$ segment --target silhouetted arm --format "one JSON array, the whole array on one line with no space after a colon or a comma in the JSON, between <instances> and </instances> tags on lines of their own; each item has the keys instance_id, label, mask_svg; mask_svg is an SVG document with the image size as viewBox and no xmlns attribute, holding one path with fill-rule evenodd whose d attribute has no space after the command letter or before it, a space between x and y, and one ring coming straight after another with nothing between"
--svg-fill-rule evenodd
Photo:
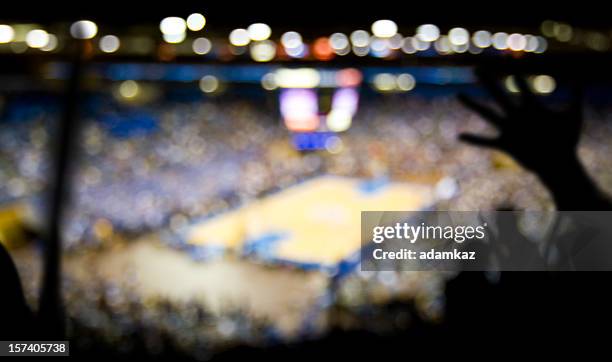
<instances>
[{"instance_id":1,"label":"silhouetted arm","mask_svg":"<svg viewBox=\"0 0 612 362\"><path fill-rule=\"evenodd\" d=\"M577 156L576 149L580 136L582 125L581 97L576 91L572 103L568 108L562 111L554 111L543 106L529 88L524 78L518 76L514 77L521 94L516 99L504 91L491 73L478 70L477 74L482 83L503 111L498 112L464 95L459 96L460 101L483 117L499 130L499 136L495 138L487 138L477 135L463 134L459 137L464 141L479 146L494 148L507 152L526 168L535 173L550 191L558 210L612 210L612 205L587 174Z\"/></svg>"},{"instance_id":2,"label":"silhouetted arm","mask_svg":"<svg viewBox=\"0 0 612 362\"><path fill-rule=\"evenodd\" d=\"M13 340L29 337L33 328L32 321L32 315L30 310L26 303L18 273L10 256L0 242L0 334L0 338L4 340Z\"/></svg>"}]
</instances>

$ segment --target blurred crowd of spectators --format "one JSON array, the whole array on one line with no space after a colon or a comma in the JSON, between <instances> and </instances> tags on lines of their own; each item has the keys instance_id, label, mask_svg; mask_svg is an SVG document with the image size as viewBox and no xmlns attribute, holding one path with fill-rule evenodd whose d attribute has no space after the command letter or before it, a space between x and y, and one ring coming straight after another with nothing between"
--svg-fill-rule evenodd
<instances>
[{"instance_id":1,"label":"blurred crowd of spectators","mask_svg":"<svg viewBox=\"0 0 612 362\"><path fill-rule=\"evenodd\" d=\"M504 154L465 145L456 139L461 132L494 134L494 130L451 98L397 97L363 101L352 128L334 138L327 150L302 154L296 151L273 103L263 105L243 100L219 100L186 103L174 102L161 103L138 112L122 110L119 106L104 108L85 118L81 139L68 222L65 229L65 246L69 248L87 242L99 242L109 229L132 232L155 229L166 226L179 227L192 218L225 210L317 174L329 174L359 177L386 177L397 180L438 184L441 195L456 195L443 206L455 210L474 210L491 209L504 202L521 209L552 208L550 198L534 177L523 170ZM31 119L0 123L0 200L21 199L41 194L50 171L47 157L54 114L40 113ZM585 166L605 190L612 190L612 181L609 152L612 129L608 120L611 113L590 111L587 116L587 125L580 151ZM153 118L151 125L141 120L147 117Z\"/></svg>"},{"instance_id":2,"label":"blurred crowd of spectators","mask_svg":"<svg viewBox=\"0 0 612 362\"><path fill-rule=\"evenodd\" d=\"M262 102L213 98L197 102L161 102L143 109L131 110L119 105L106 105L84 115L71 202L64 231L65 249L78 250L90 245L99 246L112 241L117 234L132 236L151 231L176 232L193 218L218 213L316 175L328 174L366 178L385 177L393 180L433 184L441 200L438 207L451 210L473 210L494 209L501 204L510 204L519 209L541 210L553 208L550 197L537 179L504 154L463 144L456 139L461 132L495 134L495 130L452 98L422 98L409 95L364 99L350 129L334 138L324 150L300 154L292 145L290 135L283 125L274 100ZM66 277L66 301L72 328L87 341L87 336L103 333L103 339L127 349L144 348L153 352L168 339L180 349L208 354L208 346L201 341L236 339L248 343L260 341L275 334L267 322L250 319L238 311L223 317L213 316L196 303L175 304L163 299L146 301L130 292L130 287L113 285L93 275L86 286ZM57 113L38 112L22 120L0 120L0 201L24 200L39 206L44 203L41 197L50 173L49 148ZM612 193L612 111L589 108L586 113L586 126L579 152L585 166L603 189ZM384 271L375 274L359 273L348 277L339 289L336 303L347 308L371 304L402 284L398 281L411 275ZM440 278L421 276L431 292L409 297L420 299L420 312L437 319L442 309Z\"/></svg>"}]
</instances>

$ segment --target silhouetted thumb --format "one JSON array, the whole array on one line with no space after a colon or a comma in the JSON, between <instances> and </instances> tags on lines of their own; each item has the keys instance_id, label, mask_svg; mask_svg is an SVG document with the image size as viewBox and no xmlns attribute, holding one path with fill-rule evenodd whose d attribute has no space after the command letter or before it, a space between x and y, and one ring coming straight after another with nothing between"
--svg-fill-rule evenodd
<instances>
[{"instance_id":1,"label":"silhouetted thumb","mask_svg":"<svg viewBox=\"0 0 612 362\"><path fill-rule=\"evenodd\" d=\"M497 139L491 138L486 138L479 136L471 134L461 134L459 137L460 140L475 146L494 148L498 148L500 147Z\"/></svg>"}]
</instances>

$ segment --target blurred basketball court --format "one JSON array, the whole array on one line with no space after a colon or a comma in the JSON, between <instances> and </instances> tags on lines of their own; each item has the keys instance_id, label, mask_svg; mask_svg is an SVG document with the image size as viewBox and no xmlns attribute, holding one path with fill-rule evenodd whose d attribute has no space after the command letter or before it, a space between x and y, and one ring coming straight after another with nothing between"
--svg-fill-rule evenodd
<instances>
[{"instance_id":1,"label":"blurred basketball court","mask_svg":"<svg viewBox=\"0 0 612 362\"><path fill-rule=\"evenodd\" d=\"M361 211L393 211L422 210L433 202L431 187L415 184L391 182L385 179L364 180L332 176L322 176L296 185L229 212L194 222L184 231L183 242L203 249L209 255L221 255L227 253L249 256L274 263L287 264L308 269L321 269L335 271L340 262L356 259L360 248L360 223Z\"/></svg>"}]
</instances>

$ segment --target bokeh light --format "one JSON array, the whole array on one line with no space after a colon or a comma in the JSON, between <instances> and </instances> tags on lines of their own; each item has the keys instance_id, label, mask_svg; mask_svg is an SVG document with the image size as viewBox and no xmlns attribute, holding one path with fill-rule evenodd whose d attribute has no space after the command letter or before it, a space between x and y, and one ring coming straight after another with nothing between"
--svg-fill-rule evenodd
<instances>
[{"instance_id":1,"label":"bokeh light","mask_svg":"<svg viewBox=\"0 0 612 362\"><path fill-rule=\"evenodd\" d=\"M417 37L414 37L410 40L412 40L412 44L414 48L418 51L425 51L430 48L431 44L430 42L426 41L423 40Z\"/></svg>"},{"instance_id":2,"label":"bokeh light","mask_svg":"<svg viewBox=\"0 0 612 362\"><path fill-rule=\"evenodd\" d=\"M352 121L352 116L350 112L344 109L332 109L327 116L326 122L328 129L334 132L342 132L347 130L350 128Z\"/></svg>"},{"instance_id":3,"label":"bokeh light","mask_svg":"<svg viewBox=\"0 0 612 362\"><path fill-rule=\"evenodd\" d=\"M416 84L415 78L410 74L406 73L398 75L396 80L397 86L398 89L404 91L408 91L413 90Z\"/></svg>"},{"instance_id":4,"label":"bokeh light","mask_svg":"<svg viewBox=\"0 0 612 362\"><path fill-rule=\"evenodd\" d=\"M59 43L58 40L57 36L53 34L49 34L49 38L47 44L39 49L46 52L50 52L56 49L57 49Z\"/></svg>"},{"instance_id":5,"label":"bokeh light","mask_svg":"<svg viewBox=\"0 0 612 362\"><path fill-rule=\"evenodd\" d=\"M250 47L250 54L253 60L260 62L267 62L275 58L276 50L276 46L274 42L267 40L259 42L253 43Z\"/></svg>"},{"instance_id":6,"label":"bokeh light","mask_svg":"<svg viewBox=\"0 0 612 362\"><path fill-rule=\"evenodd\" d=\"M195 54L202 55L208 54L211 50L212 48L212 44L210 40L204 37L195 38L192 44L192 48Z\"/></svg>"},{"instance_id":7,"label":"bokeh light","mask_svg":"<svg viewBox=\"0 0 612 362\"><path fill-rule=\"evenodd\" d=\"M299 88L303 89L308 88L316 88L320 83L320 74L316 69L308 68L289 69L283 68L276 71L275 76L275 82L277 86L284 88Z\"/></svg>"},{"instance_id":8,"label":"bokeh light","mask_svg":"<svg viewBox=\"0 0 612 362\"><path fill-rule=\"evenodd\" d=\"M180 43L184 41L186 37L186 33L184 31L183 33L173 34L163 34L163 38L165 42L172 44L176 44Z\"/></svg>"},{"instance_id":9,"label":"bokeh light","mask_svg":"<svg viewBox=\"0 0 612 362\"><path fill-rule=\"evenodd\" d=\"M138 83L136 81L132 80L126 80L121 83L119 87L119 92L120 96L124 98L129 99L136 97L139 93L140 91L140 87Z\"/></svg>"},{"instance_id":10,"label":"bokeh light","mask_svg":"<svg viewBox=\"0 0 612 362\"><path fill-rule=\"evenodd\" d=\"M504 78L504 85L507 91L511 93L519 93L519 91L518 87L514 78L515 77L511 75Z\"/></svg>"},{"instance_id":11,"label":"bokeh light","mask_svg":"<svg viewBox=\"0 0 612 362\"><path fill-rule=\"evenodd\" d=\"M507 39L508 41L508 34L504 32L498 32L493 35L492 39L492 43L493 47L499 50L504 50L508 48Z\"/></svg>"},{"instance_id":12,"label":"bokeh light","mask_svg":"<svg viewBox=\"0 0 612 362\"><path fill-rule=\"evenodd\" d=\"M246 29L238 28L239 29L234 29L231 33L230 31L229 39L230 43L235 46L245 46L249 44L250 40L249 34L247 30Z\"/></svg>"},{"instance_id":13,"label":"bokeh light","mask_svg":"<svg viewBox=\"0 0 612 362\"><path fill-rule=\"evenodd\" d=\"M45 30L39 29L35 29L28 32L25 39L27 45L32 48L43 48L48 44L50 36Z\"/></svg>"},{"instance_id":14,"label":"bokeh light","mask_svg":"<svg viewBox=\"0 0 612 362\"><path fill-rule=\"evenodd\" d=\"M563 23L558 23L556 24L555 24L553 32L556 39L561 42L567 42L571 40L573 36L573 29L569 24Z\"/></svg>"},{"instance_id":15,"label":"bokeh light","mask_svg":"<svg viewBox=\"0 0 612 362\"><path fill-rule=\"evenodd\" d=\"M284 33L281 37L281 43L285 49L294 49L299 47L303 45L302 37L301 36L298 32L293 31L289 31Z\"/></svg>"},{"instance_id":16,"label":"bokeh light","mask_svg":"<svg viewBox=\"0 0 612 362\"><path fill-rule=\"evenodd\" d=\"M417 51L413 44L413 38L411 37L407 37L403 39L401 47L402 51L407 54L413 54Z\"/></svg>"},{"instance_id":17,"label":"bokeh light","mask_svg":"<svg viewBox=\"0 0 612 362\"><path fill-rule=\"evenodd\" d=\"M531 79L531 84L534 91L541 94L549 94L553 92L556 88L556 82L552 76L546 75L537 75Z\"/></svg>"},{"instance_id":18,"label":"bokeh light","mask_svg":"<svg viewBox=\"0 0 612 362\"><path fill-rule=\"evenodd\" d=\"M444 55L448 54L452 52L451 44L449 40L448 36L441 36L439 39L434 42L434 47L439 54Z\"/></svg>"},{"instance_id":19,"label":"bokeh light","mask_svg":"<svg viewBox=\"0 0 612 362\"><path fill-rule=\"evenodd\" d=\"M514 34L509 35L507 41L507 45L510 50L517 51L523 51L527 45L527 40L524 35L516 33L512 33Z\"/></svg>"},{"instance_id":20,"label":"bokeh light","mask_svg":"<svg viewBox=\"0 0 612 362\"><path fill-rule=\"evenodd\" d=\"M179 17L165 17L160 23L160 30L162 34L167 35L173 35L185 33L186 29L186 24L185 20Z\"/></svg>"},{"instance_id":21,"label":"bokeh light","mask_svg":"<svg viewBox=\"0 0 612 362\"><path fill-rule=\"evenodd\" d=\"M198 31L203 29L206 24L206 20L204 16L202 14L198 13L193 13L187 17L186 22L187 27L192 31Z\"/></svg>"},{"instance_id":22,"label":"bokeh light","mask_svg":"<svg viewBox=\"0 0 612 362\"><path fill-rule=\"evenodd\" d=\"M469 34L467 30L463 28L458 27L450 30L448 34L448 38L450 43L454 45L464 45L468 43L469 41Z\"/></svg>"},{"instance_id":23,"label":"bokeh light","mask_svg":"<svg viewBox=\"0 0 612 362\"><path fill-rule=\"evenodd\" d=\"M479 48L486 48L492 45L492 36L490 32L485 30L480 30L475 32L472 36L472 41L475 46Z\"/></svg>"},{"instance_id":24,"label":"bokeh light","mask_svg":"<svg viewBox=\"0 0 612 362\"><path fill-rule=\"evenodd\" d=\"M278 88L275 75L274 73L267 73L262 77L261 82L261 84L264 89L270 91Z\"/></svg>"},{"instance_id":25,"label":"bokeh light","mask_svg":"<svg viewBox=\"0 0 612 362\"><path fill-rule=\"evenodd\" d=\"M525 40L526 42L524 50L527 52L533 52L537 50L539 45L538 38L535 36L528 34L526 35L525 36Z\"/></svg>"},{"instance_id":26,"label":"bokeh light","mask_svg":"<svg viewBox=\"0 0 612 362\"><path fill-rule=\"evenodd\" d=\"M533 51L536 53L542 53L546 51L548 47L548 42L544 37L538 36L537 37L537 48Z\"/></svg>"},{"instance_id":27,"label":"bokeh light","mask_svg":"<svg viewBox=\"0 0 612 362\"><path fill-rule=\"evenodd\" d=\"M329 38L322 37L315 40L312 47L312 51L313 55L316 59L324 61L332 59L334 56L334 52L330 44Z\"/></svg>"},{"instance_id":28,"label":"bokeh light","mask_svg":"<svg viewBox=\"0 0 612 362\"><path fill-rule=\"evenodd\" d=\"M435 41L439 38L440 34L440 30L439 29L436 25L432 24L425 24L418 27L416 33L416 37L417 37L421 40L427 42L431 42Z\"/></svg>"},{"instance_id":29,"label":"bokeh light","mask_svg":"<svg viewBox=\"0 0 612 362\"><path fill-rule=\"evenodd\" d=\"M372 24L371 29L373 34L378 37L383 38L387 38L391 37L397 33L398 29L397 24L391 20L377 20Z\"/></svg>"},{"instance_id":30,"label":"bokeh light","mask_svg":"<svg viewBox=\"0 0 612 362\"><path fill-rule=\"evenodd\" d=\"M12 26L4 24L0 24L0 44L7 43L11 42L14 38L15 34L15 32Z\"/></svg>"},{"instance_id":31,"label":"bokeh light","mask_svg":"<svg viewBox=\"0 0 612 362\"><path fill-rule=\"evenodd\" d=\"M115 52L119 49L120 45L120 40L117 36L113 35L105 35L100 39L99 44L100 49L105 53L111 53Z\"/></svg>"},{"instance_id":32,"label":"bokeh light","mask_svg":"<svg viewBox=\"0 0 612 362\"><path fill-rule=\"evenodd\" d=\"M206 75L201 78L199 82L199 86L202 92L207 93L213 93L218 90L219 86L219 82L218 78L212 75Z\"/></svg>"},{"instance_id":33,"label":"bokeh light","mask_svg":"<svg viewBox=\"0 0 612 362\"><path fill-rule=\"evenodd\" d=\"M256 41L262 41L268 39L271 35L271 28L267 24L261 23L255 23L250 25L247 29L248 35L251 40Z\"/></svg>"},{"instance_id":34,"label":"bokeh light","mask_svg":"<svg viewBox=\"0 0 612 362\"><path fill-rule=\"evenodd\" d=\"M329 43L331 47L334 51L338 51L349 48L350 43L349 45L349 40L347 36L345 34L341 33L335 33L331 35L329 39Z\"/></svg>"},{"instance_id":35,"label":"bokeh light","mask_svg":"<svg viewBox=\"0 0 612 362\"><path fill-rule=\"evenodd\" d=\"M388 46L390 49L397 50L401 48L403 43L403 37L400 33L396 33L396 34L389 38L388 39Z\"/></svg>"},{"instance_id":36,"label":"bokeh light","mask_svg":"<svg viewBox=\"0 0 612 362\"><path fill-rule=\"evenodd\" d=\"M376 90L383 92L388 92L392 91L396 89L396 81L395 76L389 73L380 73L375 76L373 80L373 85Z\"/></svg>"},{"instance_id":37,"label":"bokeh light","mask_svg":"<svg viewBox=\"0 0 612 362\"><path fill-rule=\"evenodd\" d=\"M352 43L354 47L358 47L360 48L367 47L369 44L370 39L370 35L367 31L363 30L357 30L353 32L352 32L350 36L351 43Z\"/></svg>"},{"instance_id":38,"label":"bokeh light","mask_svg":"<svg viewBox=\"0 0 612 362\"><path fill-rule=\"evenodd\" d=\"M87 20L80 20L73 23L70 28L70 32L71 36L77 39L91 39L97 35L98 29L97 25L93 21Z\"/></svg>"}]
</instances>

